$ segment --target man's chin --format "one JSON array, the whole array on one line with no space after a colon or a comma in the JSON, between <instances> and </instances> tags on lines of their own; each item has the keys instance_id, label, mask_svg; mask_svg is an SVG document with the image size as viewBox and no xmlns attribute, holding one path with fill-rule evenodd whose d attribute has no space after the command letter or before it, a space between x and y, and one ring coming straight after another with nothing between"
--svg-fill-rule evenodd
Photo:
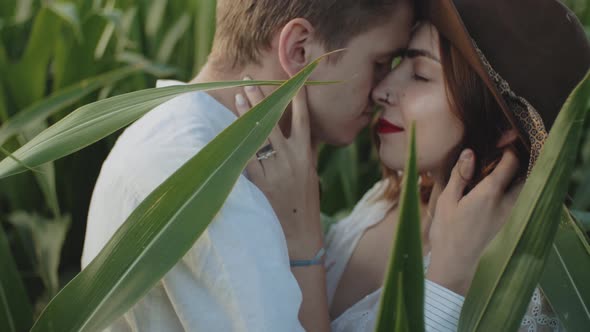
<instances>
[{"instance_id":1,"label":"man's chin","mask_svg":"<svg viewBox=\"0 0 590 332\"><path fill-rule=\"evenodd\" d=\"M345 147L351 145L355 141L358 136L360 132L360 130L353 131L351 130L345 133L343 132L336 134L338 135L331 135L331 137L325 141L326 144L337 147Z\"/></svg>"}]
</instances>

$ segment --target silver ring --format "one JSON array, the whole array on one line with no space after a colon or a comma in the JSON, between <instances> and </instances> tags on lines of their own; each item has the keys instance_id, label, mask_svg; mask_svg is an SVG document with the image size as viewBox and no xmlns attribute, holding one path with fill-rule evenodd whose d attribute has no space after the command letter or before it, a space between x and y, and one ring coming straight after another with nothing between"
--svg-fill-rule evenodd
<instances>
[{"instance_id":1,"label":"silver ring","mask_svg":"<svg viewBox=\"0 0 590 332\"><path fill-rule=\"evenodd\" d=\"M263 147L256 153L257 157L257 160L261 161L262 160L266 160L268 159L277 153L274 149L271 143L269 143Z\"/></svg>"}]
</instances>

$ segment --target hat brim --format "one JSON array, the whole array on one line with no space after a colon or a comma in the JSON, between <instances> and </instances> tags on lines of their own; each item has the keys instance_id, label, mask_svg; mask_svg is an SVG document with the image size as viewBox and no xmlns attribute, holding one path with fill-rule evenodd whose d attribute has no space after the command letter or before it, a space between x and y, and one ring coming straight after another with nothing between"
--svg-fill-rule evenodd
<instances>
[{"instance_id":1,"label":"hat brim","mask_svg":"<svg viewBox=\"0 0 590 332\"><path fill-rule=\"evenodd\" d=\"M457 50L461 53L472 68L482 80L487 87L502 110L506 118L513 127L518 129L519 137L526 147L530 150L530 146L527 134L522 132L517 119L506 103L501 93L493 82L476 50L471 37L459 13L452 0L423 0L419 6L420 18L432 23L442 35L446 37Z\"/></svg>"}]
</instances>

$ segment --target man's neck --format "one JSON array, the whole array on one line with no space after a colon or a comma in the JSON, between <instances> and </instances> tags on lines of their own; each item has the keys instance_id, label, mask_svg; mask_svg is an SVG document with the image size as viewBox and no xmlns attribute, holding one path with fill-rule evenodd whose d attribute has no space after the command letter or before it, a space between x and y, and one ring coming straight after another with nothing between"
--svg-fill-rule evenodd
<instances>
[{"instance_id":1,"label":"man's neck","mask_svg":"<svg viewBox=\"0 0 590 332\"><path fill-rule=\"evenodd\" d=\"M221 81L237 81L242 80L247 76L255 80L284 80L288 78L284 73L266 69L262 66L249 66L242 69L222 71L217 69L214 65L207 63L200 72L190 83L201 83ZM238 117L239 117L235 104L235 97L239 92L244 96L244 91L241 86L236 88L228 88L208 91L206 92ZM291 126L290 105L285 112L285 116L282 117L279 123L284 132L288 132ZM311 148L317 164L317 153L321 142L316 141L312 135ZM267 96L274 91L277 87L269 86L261 86L264 95Z\"/></svg>"},{"instance_id":2,"label":"man's neck","mask_svg":"<svg viewBox=\"0 0 590 332\"><path fill-rule=\"evenodd\" d=\"M246 75L237 70L225 72L220 71L215 69L213 65L207 63L195 78L192 79L190 83L201 83L225 81L231 81L242 80ZM237 116L239 116L235 104L235 95L242 92L242 88L224 88L226 89L211 90L206 92L233 113Z\"/></svg>"}]
</instances>

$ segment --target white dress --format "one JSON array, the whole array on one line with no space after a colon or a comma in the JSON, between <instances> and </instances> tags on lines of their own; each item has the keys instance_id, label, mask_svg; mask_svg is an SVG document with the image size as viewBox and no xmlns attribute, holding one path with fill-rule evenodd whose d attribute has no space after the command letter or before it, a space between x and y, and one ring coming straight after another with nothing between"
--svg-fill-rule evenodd
<instances>
[{"instance_id":1,"label":"white dress","mask_svg":"<svg viewBox=\"0 0 590 332\"><path fill-rule=\"evenodd\" d=\"M350 215L331 227L326 237L326 259L328 300L331 307L337 286L349 260L360 239L366 230L382 221L387 211L391 208L393 203L382 200L375 200L384 190L387 186L387 179L376 184L355 207ZM425 280L425 319L426 331L456 331L461 309L465 298L430 281ZM378 289L349 308L332 322L331 327L333 332L373 332L382 289ZM539 332L544 331L564 331L559 321L551 311L540 290L536 288L530 304L519 331ZM424 261L426 270L429 264L428 255Z\"/></svg>"}]
</instances>

